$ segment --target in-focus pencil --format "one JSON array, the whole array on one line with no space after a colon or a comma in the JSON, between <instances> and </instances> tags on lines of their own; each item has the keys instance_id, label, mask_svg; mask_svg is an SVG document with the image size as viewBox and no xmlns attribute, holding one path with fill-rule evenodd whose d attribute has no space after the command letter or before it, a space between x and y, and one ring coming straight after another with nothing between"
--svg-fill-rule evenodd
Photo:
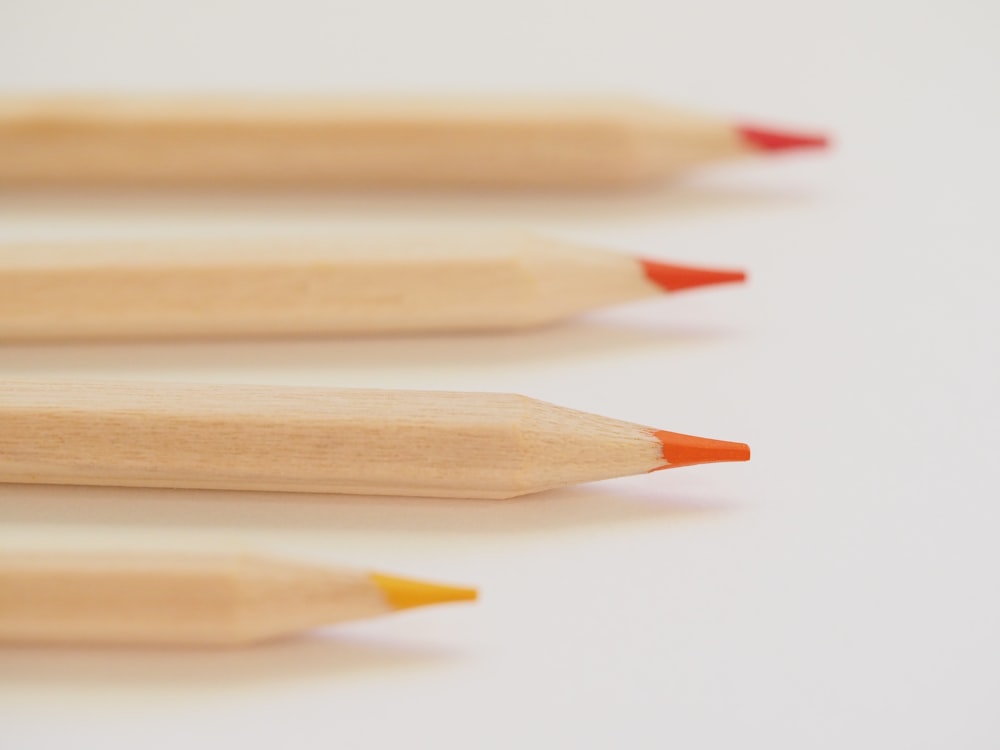
<instances>
[{"instance_id":1,"label":"in-focus pencil","mask_svg":"<svg viewBox=\"0 0 1000 750\"><path fill-rule=\"evenodd\" d=\"M703 463L749 460L746 444L689 436L586 413L511 394L360 390L261 386L132 383L0 381L0 482L287 491L437 497L507 498L561 486Z\"/></svg>"},{"instance_id":2,"label":"in-focus pencil","mask_svg":"<svg viewBox=\"0 0 1000 750\"><path fill-rule=\"evenodd\" d=\"M0 643L60 645L64 644L238 646L292 635L306 630L345 621L372 617L403 609L477 598L475 589L434 584L383 574L247 556L176 555L140 553L105 554L83 553L6 553L0 554Z\"/></svg>"},{"instance_id":3,"label":"in-focus pencil","mask_svg":"<svg viewBox=\"0 0 1000 750\"><path fill-rule=\"evenodd\" d=\"M701 286L744 280L744 273L670 264L509 231L484 231L476 233L354 235L322 240L125 242L105 243L56 242L0 245L0 340L180 337L423 332L514 329L550 323L587 310Z\"/></svg>"},{"instance_id":4,"label":"in-focus pencil","mask_svg":"<svg viewBox=\"0 0 1000 750\"><path fill-rule=\"evenodd\" d=\"M168 185L402 187L607 187L649 183L697 166L757 154L825 147L824 136L788 132L679 112L627 98L397 98L335 99L312 97L277 97L19 96L0 99L0 184L69 185Z\"/></svg>"}]
</instances>

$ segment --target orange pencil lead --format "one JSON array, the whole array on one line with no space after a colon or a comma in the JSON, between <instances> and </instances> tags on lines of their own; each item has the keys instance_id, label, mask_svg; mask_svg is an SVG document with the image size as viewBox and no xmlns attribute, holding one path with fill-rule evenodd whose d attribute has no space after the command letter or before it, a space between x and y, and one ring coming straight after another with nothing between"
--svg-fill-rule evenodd
<instances>
[{"instance_id":1,"label":"orange pencil lead","mask_svg":"<svg viewBox=\"0 0 1000 750\"><path fill-rule=\"evenodd\" d=\"M736 127L745 144L756 150L767 151L780 151L804 149L823 149L829 146L829 140L827 136L816 134L797 133L745 125Z\"/></svg>"},{"instance_id":2,"label":"orange pencil lead","mask_svg":"<svg viewBox=\"0 0 1000 750\"><path fill-rule=\"evenodd\" d=\"M655 431L655 437L661 442L663 459L667 463L656 470L707 463L745 461L750 460L750 450L748 444L711 439L664 431Z\"/></svg>"},{"instance_id":3,"label":"orange pencil lead","mask_svg":"<svg viewBox=\"0 0 1000 750\"><path fill-rule=\"evenodd\" d=\"M640 262L647 277L665 290L670 292L697 287L724 283L743 282L746 278L746 274L742 271L708 269L671 264L641 258Z\"/></svg>"}]
</instances>

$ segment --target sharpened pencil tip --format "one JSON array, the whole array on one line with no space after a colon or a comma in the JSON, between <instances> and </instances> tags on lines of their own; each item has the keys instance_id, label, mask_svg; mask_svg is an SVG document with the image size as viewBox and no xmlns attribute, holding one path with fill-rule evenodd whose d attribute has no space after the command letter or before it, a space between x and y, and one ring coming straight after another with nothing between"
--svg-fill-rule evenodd
<instances>
[{"instance_id":1,"label":"sharpened pencil tip","mask_svg":"<svg viewBox=\"0 0 1000 750\"><path fill-rule=\"evenodd\" d=\"M646 277L665 290L672 292L690 288L726 283L741 282L747 278L744 271L708 269L664 263L645 259L640 259Z\"/></svg>"},{"instance_id":2,"label":"sharpened pencil tip","mask_svg":"<svg viewBox=\"0 0 1000 750\"><path fill-rule=\"evenodd\" d=\"M660 441L665 465L658 467L653 471L670 468L716 462L726 462L747 461L751 458L749 446L743 443L716 440L664 431L657 431L653 434Z\"/></svg>"},{"instance_id":3,"label":"sharpened pencil tip","mask_svg":"<svg viewBox=\"0 0 1000 750\"><path fill-rule=\"evenodd\" d=\"M756 150L765 151L780 151L806 149L823 149L829 147L829 139L826 135L800 133L762 128L748 125L736 127L745 144Z\"/></svg>"},{"instance_id":4,"label":"sharpened pencil tip","mask_svg":"<svg viewBox=\"0 0 1000 750\"><path fill-rule=\"evenodd\" d=\"M424 582L380 573L371 573L371 579L382 591L386 599L394 609L403 609L450 602L476 600L478 596L477 589Z\"/></svg>"}]
</instances>

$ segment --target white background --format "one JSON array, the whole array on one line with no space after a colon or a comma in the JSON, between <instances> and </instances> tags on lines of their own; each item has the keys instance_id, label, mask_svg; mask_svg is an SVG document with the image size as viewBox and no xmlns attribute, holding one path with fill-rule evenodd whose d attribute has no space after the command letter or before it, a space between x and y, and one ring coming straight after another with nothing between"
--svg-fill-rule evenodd
<instances>
[{"instance_id":1,"label":"white background","mask_svg":"<svg viewBox=\"0 0 1000 750\"><path fill-rule=\"evenodd\" d=\"M505 503L8 486L0 487L0 534L4 544L211 546L280 552L482 585L481 605L418 611L250 651L180 653L0 649L0 748L363 747L508 748L997 748L1000 744L997 449L1000 255L997 209L1000 6L986 0L801 2L796 0L702 1L313 2L8 0L0 6L0 90L598 91L631 93L700 110L831 129L838 142L832 153L722 167L654 191L583 196L497 195L0 193L0 238L322 233L358 224L517 224L667 259L748 267L751 284L656 300L528 334L404 339L0 347L0 377L117 378L513 391L612 416L752 444L752 463L701 467L574 488Z\"/></svg>"}]
</instances>

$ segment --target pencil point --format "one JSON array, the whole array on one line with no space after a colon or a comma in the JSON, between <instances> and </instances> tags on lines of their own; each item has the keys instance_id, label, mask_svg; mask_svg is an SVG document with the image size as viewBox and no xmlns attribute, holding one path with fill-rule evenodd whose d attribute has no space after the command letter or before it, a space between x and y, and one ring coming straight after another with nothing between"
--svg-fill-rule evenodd
<instances>
[{"instance_id":1,"label":"pencil point","mask_svg":"<svg viewBox=\"0 0 1000 750\"><path fill-rule=\"evenodd\" d=\"M476 589L430 583L378 573L371 573L371 579L382 591L389 604L396 610L450 602L476 600L478 595Z\"/></svg>"},{"instance_id":2,"label":"pencil point","mask_svg":"<svg viewBox=\"0 0 1000 750\"><path fill-rule=\"evenodd\" d=\"M808 134L768 129L746 125L736 127L745 144L756 150L765 151L779 151L809 149L823 149L829 147L829 140L827 136L816 134Z\"/></svg>"},{"instance_id":3,"label":"pencil point","mask_svg":"<svg viewBox=\"0 0 1000 750\"><path fill-rule=\"evenodd\" d=\"M663 459L667 463L656 470L707 463L718 462L748 461L750 457L750 447L743 443L716 440L664 431L657 431L653 434L661 442Z\"/></svg>"},{"instance_id":4,"label":"pencil point","mask_svg":"<svg viewBox=\"0 0 1000 750\"><path fill-rule=\"evenodd\" d=\"M640 259L645 275L656 284L665 290L670 292L697 287L725 283L742 282L747 278L744 271L718 270L670 264L644 259Z\"/></svg>"}]
</instances>

